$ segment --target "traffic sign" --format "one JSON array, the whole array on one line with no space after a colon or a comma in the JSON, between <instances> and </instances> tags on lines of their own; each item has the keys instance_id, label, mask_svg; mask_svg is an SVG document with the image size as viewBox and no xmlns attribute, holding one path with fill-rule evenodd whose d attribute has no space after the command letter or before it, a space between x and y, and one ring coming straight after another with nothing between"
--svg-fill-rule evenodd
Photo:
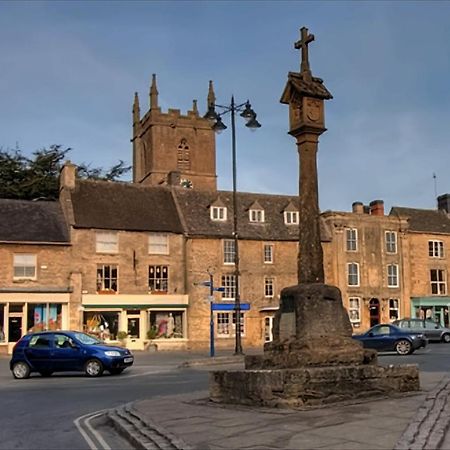
<instances>
[{"instance_id":1,"label":"traffic sign","mask_svg":"<svg viewBox=\"0 0 450 450\"><path fill-rule=\"evenodd\" d=\"M225 287L217 287L212 289L215 291L222 292L225 292Z\"/></svg>"}]
</instances>

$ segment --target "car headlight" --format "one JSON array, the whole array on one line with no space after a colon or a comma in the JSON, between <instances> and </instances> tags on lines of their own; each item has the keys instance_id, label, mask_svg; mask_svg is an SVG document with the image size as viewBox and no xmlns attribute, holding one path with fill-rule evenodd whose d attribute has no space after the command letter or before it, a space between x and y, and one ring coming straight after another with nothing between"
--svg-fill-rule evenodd
<instances>
[{"instance_id":1,"label":"car headlight","mask_svg":"<svg viewBox=\"0 0 450 450\"><path fill-rule=\"evenodd\" d=\"M105 355L107 356L114 357L120 357L121 355L119 351L105 351Z\"/></svg>"}]
</instances>

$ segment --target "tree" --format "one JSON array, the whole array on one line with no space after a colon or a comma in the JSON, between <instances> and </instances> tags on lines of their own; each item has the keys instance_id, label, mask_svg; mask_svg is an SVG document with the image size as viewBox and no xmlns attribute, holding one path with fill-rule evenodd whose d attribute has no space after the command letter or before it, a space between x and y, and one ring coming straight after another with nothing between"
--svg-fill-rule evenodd
<instances>
[{"instance_id":1,"label":"tree","mask_svg":"<svg viewBox=\"0 0 450 450\"><path fill-rule=\"evenodd\" d=\"M49 147L34 151L31 158L26 158L18 148L4 150L0 147L0 198L32 200L37 199L53 200L58 198L59 186L59 175L67 155L72 148L64 148L60 145L53 145ZM92 168L85 163L77 165L79 178L114 181L129 171L131 167L125 165L124 161L120 161L107 170L98 167Z\"/></svg>"}]
</instances>

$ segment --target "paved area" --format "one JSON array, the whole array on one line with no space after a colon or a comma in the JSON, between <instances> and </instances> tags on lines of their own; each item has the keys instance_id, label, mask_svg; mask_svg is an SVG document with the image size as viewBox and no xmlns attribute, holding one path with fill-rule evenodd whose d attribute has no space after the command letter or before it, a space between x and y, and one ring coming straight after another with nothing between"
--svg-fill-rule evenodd
<instances>
[{"instance_id":1,"label":"paved area","mask_svg":"<svg viewBox=\"0 0 450 450\"><path fill-rule=\"evenodd\" d=\"M450 380L445 373L425 373L421 374L422 392L387 398L302 411L248 407L233 405L220 405L209 402L207 390L181 395L166 396L135 402L110 411L109 418L116 428L131 440L135 448L166 449L359 449L425 449L450 448L450 436L446 435L450 419ZM187 365L200 366L207 361L190 361ZM225 358L216 362L229 363L237 360Z\"/></svg>"}]
</instances>

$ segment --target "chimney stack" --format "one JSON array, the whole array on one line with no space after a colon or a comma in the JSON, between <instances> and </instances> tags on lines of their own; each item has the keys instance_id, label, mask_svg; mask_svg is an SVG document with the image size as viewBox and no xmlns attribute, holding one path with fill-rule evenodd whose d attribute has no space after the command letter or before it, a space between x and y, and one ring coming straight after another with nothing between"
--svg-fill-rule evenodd
<instances>
[{"instance_id":1,"label":"chimney stack","mask_svg":"<svg viewBox=\"0 0 450 450\"><path fill-rule=\"evenodd\" d=\"M437 197L438 206L438 210L441 210L447 213L448 214L450 214L450 194L446 193L448 194L444 194Z\"/></svg>"},{"instance_id":2,"label":"chimney stack","mask_svg":"<svg viewBox=\"0 0 450 450\"><path fill-rule=\"evenodd\" d=\"M60 177L60 191L65 188L68 189L75 189L77 166L69 160L67 160L64 164L61 170Z\"/></svg>"},{"instance_id":3,"label":"chimney stack","mask_svg":"<svg viewBox=\"0 0 450 450\"><path fill-rule=\"evenodd\" d=\"M384 201L382 200L375 200L371 202L370 201L369 207L370 205L370 214L376 216L384 216Z\"/></svg>"},{"instance_id":4,"label":"chimney stack","mask_svg":"<svg viewBox=\"0 0 450 450\"><path fill-rule=\"evenodd\" d=\"M364 206L362 202L354 202L352 205L352 211L353 213L362 214L364 213Z\"/></svg>"}]
</instances>

